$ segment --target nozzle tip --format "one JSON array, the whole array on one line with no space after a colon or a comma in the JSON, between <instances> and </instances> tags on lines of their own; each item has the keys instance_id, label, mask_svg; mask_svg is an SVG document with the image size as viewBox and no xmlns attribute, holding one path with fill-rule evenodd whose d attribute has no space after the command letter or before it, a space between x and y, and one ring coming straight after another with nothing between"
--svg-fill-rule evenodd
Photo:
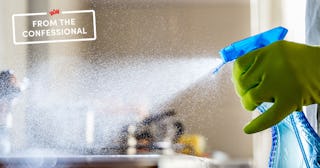
<instances>
[{"instance_id":1,"label":"nozzle tip","mask_svg":"<svg viewBox=\"0 0 320 168\"><path fill-rule=\"evenodd\" d=\"M218 72L222 67L222 66L226 63L222 61L219 65L218 63L218 66L214 68L213 73L214 75L218 73Z\"/></svg>"}]
</instances>

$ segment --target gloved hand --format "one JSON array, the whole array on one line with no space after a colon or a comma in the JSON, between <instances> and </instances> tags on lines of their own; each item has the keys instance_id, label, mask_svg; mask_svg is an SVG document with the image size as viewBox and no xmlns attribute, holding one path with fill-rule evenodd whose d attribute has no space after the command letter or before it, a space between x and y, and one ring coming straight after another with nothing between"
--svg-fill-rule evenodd
<instances>
[{"instance_id":1,"label":"gloved hand","mask_svg":"<svg viewBox=\"0 0 320 168\"><path fill-rule=\"evenodd\" d=\"M249 134L264 130L276 124L294 111L298 111L302 110L302 106L316 103L320 103L320 48L286 41L278 41L270 45L251 52L237 59L234 64L233 71L233 80L237 93L241 98L242 104L245 109L252 111L263 102L274 102L273 106L245 126L244 131Z\"/></svg>"}]
</instances>

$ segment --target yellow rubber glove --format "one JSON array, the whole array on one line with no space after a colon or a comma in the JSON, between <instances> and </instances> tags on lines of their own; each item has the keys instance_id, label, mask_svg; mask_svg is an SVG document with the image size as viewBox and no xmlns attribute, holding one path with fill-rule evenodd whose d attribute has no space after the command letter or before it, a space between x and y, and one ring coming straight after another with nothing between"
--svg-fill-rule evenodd
<instances>
[{"instance_id":1,"label":"yellow rubber glove","mask_svg":"<svg viewBox=\"0 0 320 168\"><path fill-rule=\"evenodd\" d=\"M301 111L303 106L320 102L320 48L286 41L278 41L268 46L251 52L237 59L234 64L233 71L233 81L237 92L241 99L242 103L245 109L252 111L263 102L274 102L273 106L245 126L244 131L249 134L264 130L276 124L294 111Z\"/></svg>"}]
</instances>

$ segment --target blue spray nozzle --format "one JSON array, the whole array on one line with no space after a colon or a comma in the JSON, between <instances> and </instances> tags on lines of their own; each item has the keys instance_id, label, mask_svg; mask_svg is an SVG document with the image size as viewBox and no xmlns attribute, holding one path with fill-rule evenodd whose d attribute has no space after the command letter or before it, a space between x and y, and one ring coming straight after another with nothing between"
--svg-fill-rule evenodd
<instances>
[{"instance_id":1,"label":"blue spray nozzle","mask_svg":"<svg viewBox=\"0 0 320 168\"><path fill-rule=\"evenodd\" d=\"M231 61L254 50L264 47L276 41L284 39L288 31L286 28L282 27L277 27L270 30L264 32L244 39L233 43L230 45L220 50L220 55L222 59L222 64L214 70L214 73L217 73L220 68L226 63Z\"/></svg>"}]
</instances>

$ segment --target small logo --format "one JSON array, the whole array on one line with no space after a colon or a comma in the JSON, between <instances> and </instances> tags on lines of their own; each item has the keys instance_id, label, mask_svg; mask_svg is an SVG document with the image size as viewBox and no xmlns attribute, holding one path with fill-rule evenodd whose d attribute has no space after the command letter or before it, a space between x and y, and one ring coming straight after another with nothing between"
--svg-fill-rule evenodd
<instances>
[{"instance_id":1,"label":"small logo","mask_svg":"<svg viewBox=\"0 0 320 168\"><path fill-rule=\"evenodd\" d=\"M54 9L50 11L49 10L49 14L52 16L56 14L60 14L60 10L58 9Z\"/></svg>"},{"instance_id":2,"label":"small logo","mask_svg":"<svg viewBox=\"0 0 320 168\"><path fill-rule=\"evenodd\" d=\"M13 14L12 17L13 41L15 45L29 44L52 43L66 42L87 41L91 41L96 40L96 19L94 10L86 10L64 11L58 9L54 9L47 12L31 13L25 13ZM86 16L86 22L81 21L83 16ZM59 17L55 17L52 15L57 15L58 13Z\"/></svg>"}]
</instances>

